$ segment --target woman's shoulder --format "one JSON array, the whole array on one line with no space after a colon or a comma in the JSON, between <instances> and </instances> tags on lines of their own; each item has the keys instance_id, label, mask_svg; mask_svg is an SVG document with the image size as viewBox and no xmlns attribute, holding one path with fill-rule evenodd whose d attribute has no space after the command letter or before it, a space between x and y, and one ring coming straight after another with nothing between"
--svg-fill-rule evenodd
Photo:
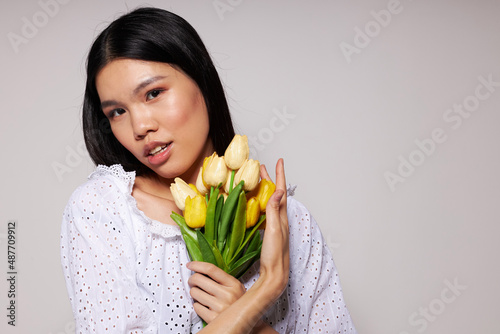
<instances>
[{"instance_id":1,"label":"woman's shoulder","mask_svg":"<svg viewBox=\"0 0 500 334\"><path fill-rule=\"evenodd\" d=\"M131 193L135 180L136 175L134 171L125 171L122 165L118 164L115 164L110 166L98 165L92 173L88 177L87 184L90 183L97 184L102 182L104 185L108 180L108 183L111 183L117 186L119 190L125 193Z\"/></svg>"},{"instance_id":2,"label":"woman's shoulder","mask_svg":"<svg viewBox=\"0 0 500 334\"><path fill-rule=\"evenodd\" d=\"M309 221L311 214L307 207L301 202L294 197L297 186L295 185L289 185L287 188L287 212L289 221L304 220L303 218L307 218Z\"/></svg>"},{"instance_id":3,"label":"woman's shoulder","mask_svg":"<svg viewBox=\"0 0 500 334\"><path fill-rule=\"evenodd\" d=\"M294 250L300 250L304 246L306 250L307 248L314 244L321 244L325 242L320 228L309 209L301 202L294 197L293 196L295 192L295 186L288 186L287 191L287 212L290 236L290 244L295 245L296 249Z\"/></svg>"},{"instance_id":4,"label":"woman's shoulder","mask_svg":"<svg viewBox=\"0 0 500 334\"><path fill-rule=\"evenodd\" d=\"M98 165L92 173L88 176L87 180L76 188L70 196L68 201L68 205L81 203L86 204L90 202L115 202L121 199L126 200L126 198L130 196L135 179L135 172L126 172L120 164L110 166Z\"/></svg>"}]
</instances>

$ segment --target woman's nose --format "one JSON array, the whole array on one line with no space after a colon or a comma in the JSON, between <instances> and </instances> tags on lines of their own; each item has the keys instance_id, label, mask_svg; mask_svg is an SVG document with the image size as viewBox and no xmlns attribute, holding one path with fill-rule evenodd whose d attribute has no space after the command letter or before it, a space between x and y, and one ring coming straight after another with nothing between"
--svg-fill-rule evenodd
<instances>
[{"instance_id":1,"label":"woman's nose","mask_svg":"<svg viewBox=\"0 0 500 334\"><path fill-rule=\"evenodd\" d=\"M132 127L134 133L134 137L138 140L142 139L150 132L155 132L158 128L158 124L151 113L147 110L138 110L131 113L131 117Z\"/></svg>"}]
</instances>

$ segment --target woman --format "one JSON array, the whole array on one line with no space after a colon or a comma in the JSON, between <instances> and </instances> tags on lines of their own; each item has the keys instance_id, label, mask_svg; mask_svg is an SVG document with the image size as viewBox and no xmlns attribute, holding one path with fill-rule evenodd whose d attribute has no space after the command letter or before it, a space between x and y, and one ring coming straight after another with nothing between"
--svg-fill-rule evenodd
<instances>
[{"instance_id":1,"label":"woman","mask_svg":"<svg viewBox=\"0 0 500 334\"><path fill-rule=\"evenodd\" d=\"M111 332L116 333L216 333L355 332L343 300L335 267L318 227L305 208L291 197L287 197L283 161L279 160L276 167L276 191L267 205L267 223L260 260L239 281L212 265L200 262L190 262L178 228L169 216L173 210L180 213L175 205L169 187L175 176L193 184L204 158L215 151L222 156L234 133L230 116L221 83L209 55L195 30L179 16L159 9L142 8L120 17L100 34L90 50L87 66L87 80L83 111L84 136L89 154L98 167L88 180L73 193L65 210L61 235L62 262L77 327L77 333ZM262 178L270 178L264 166L261 171ZM202 330L202 319L209 324ZM289 237L293 252L289 255Z\"/></svg>"}]
</instances>

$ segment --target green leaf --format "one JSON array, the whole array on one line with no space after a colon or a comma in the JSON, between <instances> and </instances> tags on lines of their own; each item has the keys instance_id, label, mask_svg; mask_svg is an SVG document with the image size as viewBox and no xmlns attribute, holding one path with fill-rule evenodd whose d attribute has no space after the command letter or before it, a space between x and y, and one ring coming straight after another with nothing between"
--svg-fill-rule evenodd
<instances>
[{"instance_id":1,"label":"green leaf","mask_svg":"<svg viewBox=\"0 0 500 334\"><path fill-rule=\"evenodd\" d=\"M194 239L188 234L182 233L183 238L185 242L188 252L192 261L203 261L203 257L199 246L197 241Z\"/></svg>"},{"instance_id":2,"label":"green leaf","mask_svg":"<svg viewBox=\"0 0 500 334\"><path fill-rule=\"evenodd\" d=\"M229 274L233 276L233 277L240 278L257 259L260 254L260 248L250 253L246 254L232 266L230 268Z\"/></svg>"},{"instance_id":3,"label":"green leaf","mask_svg":"<svg viewBox=\"0 0 500 334\"><path fill-rule=\"evenodd\" d=\"M217 266L217 262L213 253L210 245L203 234L200 230L196 230L198 243L200 248L201 253L204 261L207 262L211 263Z\"/></svg>"},{"instance_id":4,"label":"green leaf","mask_svg":"<svg viewBox=\"0 0 500 334\"><path fill-rule=\"evenodd\" d=\"M238 202L235 215L232 226L231 232L229 238L229 249L228 258L232 258L235 254L237 250L240 246L244 239L245 232L246 226L246 199L245 192L241 189L239 196Z\"/></svg>"},{"instance_id":5,"label":"green leaf","mask_svg":"<svg viewBox=\"0 0 500 334\"><path fill-rule=\"evenodd\" d=\"M217 241L217 245L219 250L223 249L226 242L226 237L227 235L236 210L236 207L238 203L239 195L243 187L244 181L241 181L233 190L228 196L226 200L221 214L221 218L218 231Z\"/></svg>"},{"instance_id":6,"label":"green leaf","mask_svg":"<svg viewBox=\"0 0 500 334\"><path fill-rule=\"evenodd\" d=\"M197 240L196 231L188 226L185 221L185 218L177 213L176 212L172 212L170 216L174 221L180 227L181 231L181 233L185 233L190 235L193 239Z\"/></svg>"},{"instance_id":7,"label":"green leaf","mask_svg":"<svg viewBox=\"0 0 500 334\"><path fill-rule=\"evenodd\" d=\"M212 250L217 263L217 266L222 269L226 272L228 272L228 268L224 261L222 256L219 250L216 245L216 241L214 239L212 246Z\"/></svg>"},{"instance_id":8,"label":"green leaf","mask_svg":"<svg viewBox=\"0 0 500 334\"><path fill-rule=\"evenodd\" d=\"M256 224L249 233L247 229L247 233L245 234L245 238L244 240L236 251L234 257L228 261L227 262L231 264L232 263L238 259L234 258L239 254L241 253L241 252L248 243L253 236L257 233L258 229L263 222L265 221L266 215L261 215L258 222Z\"/></svg>"},{"instance_id":9,"label":"green leaf","mask_svg":"<svg viewBox=\"0 0 500 334\"><path fill-rule=\"evenodd\" d=\"M204 230L204 234L210 245L215 237L215 215L218 193L219 195L219 190L217 187L215 190L211 186L210 198L208 202L207 209L205 225Z\"/></svg>"},{"instance_id":10,"label":"green leaf","mask_svg":"<svg viewBox=\"0 0 500 334\"><path fill-rule=\"evenodd\" d=\"M229 245L226 245L224 248L222 253L223 257L225 263L228 263L229 261L228 255L229 253Z\"/></svg>"},{"instance_id":11,"label":"green leaf","mask_svg":"<svg viewBox=\"0 0 500 334\"><path fill-rule=\"evenodd\" d=\"M255 233L249 243L246 252L249 253L254 251L258 249L260 246L262 242L260 233Z\"/></svg>"}]
</instances>

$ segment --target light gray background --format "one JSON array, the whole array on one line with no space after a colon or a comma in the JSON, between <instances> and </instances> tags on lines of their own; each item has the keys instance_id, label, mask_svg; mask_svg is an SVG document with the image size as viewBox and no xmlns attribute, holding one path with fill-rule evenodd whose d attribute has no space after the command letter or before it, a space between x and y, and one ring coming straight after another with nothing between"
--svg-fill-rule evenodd
<instances>
[{"instance_id":1,"label":"light gray background","mask_svg":"<svg viewBox=\"0 0 500 334\"><path fill-rule=\"evenodd\" d=\"M298 185L295 197L306 204L319 223L340 272L345 299L359 332L377 334L453 333L497 333L500 291L499 251L500 141L500 86L492 87L488 98L474 99L480 76L500 83L500 1L402 0L385 27L375 21L374 14L387 9L391 1L232 1L151 1L147 4L171 10L185 18L197 29L212 54L224 83L238 132L257 138L254 157L269 165L284 156L288 181ZM7 220L18 220L17 241L17 327L7 326L7 281L0 279L0 333L72 333L72 315L59 260L59 235L62 212L70 194L94 168L82 148L80 112L84 87L86 54L95 35L117 16L144 3L140 1L60 1L48 16L39 1L2 1L0 7L1 55L1 163L0 261L7 272L6 241ZM391 189L384 174L388 171L397 175L401 157L420 163ZM447 109L467 102L476 109L455 129L458 121L446 122ZM418 154L416 140L426 141L438 127L446 140L436 145L431 155ZM362 46L358 30L372 29L369 43L347 58L341 50L341 45ZM22 37L26 22L38 22L38 31L24 31L30 37L15 48L8 38L14 34ZM230 6L219 16L214 4ZM64 167L65 174L55 172L54 166Z\"/></svg>"}]
</instances>

